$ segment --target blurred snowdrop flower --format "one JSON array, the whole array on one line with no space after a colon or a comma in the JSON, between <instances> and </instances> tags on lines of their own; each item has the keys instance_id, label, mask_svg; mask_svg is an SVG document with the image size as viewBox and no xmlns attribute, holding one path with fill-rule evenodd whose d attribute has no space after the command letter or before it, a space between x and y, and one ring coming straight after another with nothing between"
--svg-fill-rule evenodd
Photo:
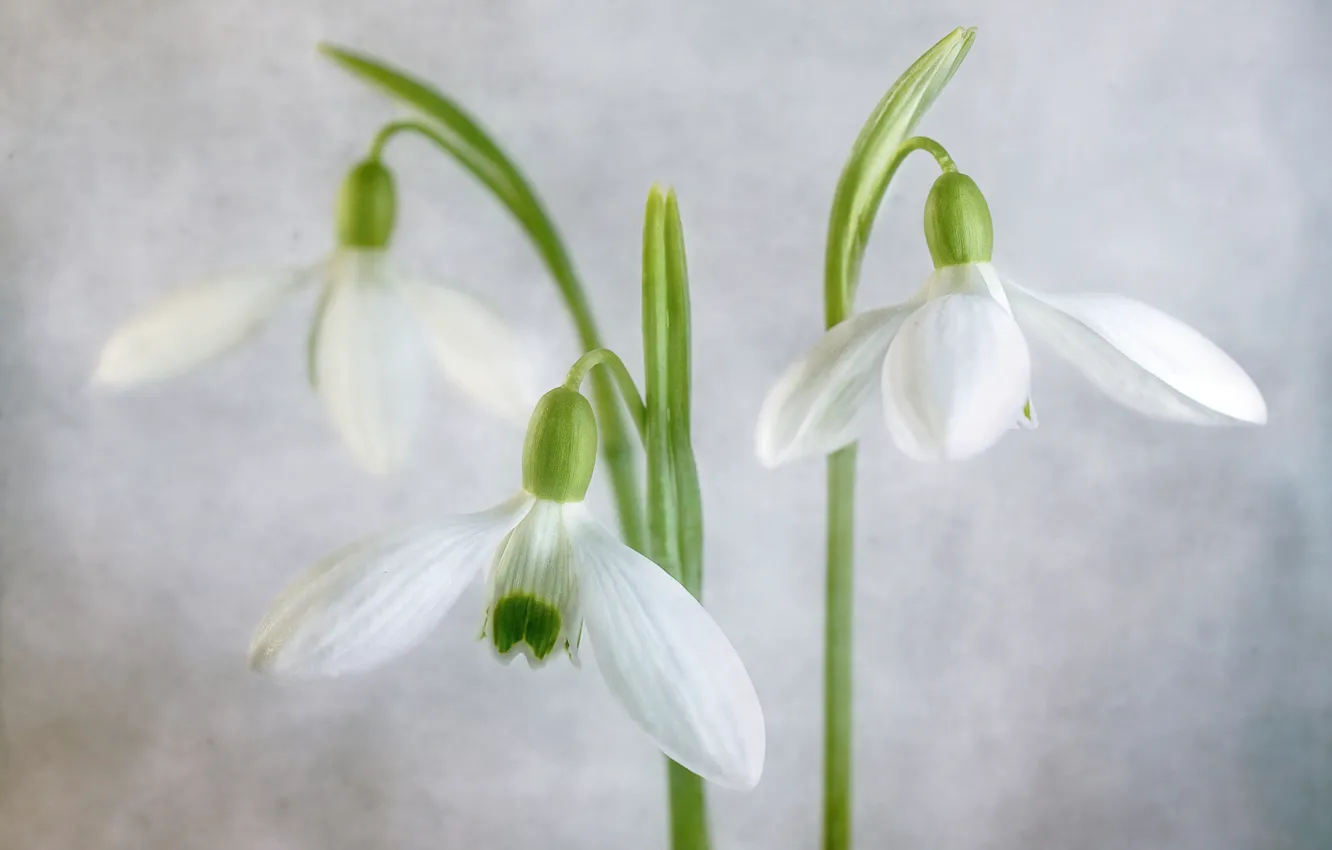
<instances>
[{"instance_id":1,"label":"blurred snowdrop flower","mask_svg":"<svg viewBox=\"0 0 1332 850\"><path fill-rule=\"evenodd\" d=\"M584 625L602 674L616 700L666 755L705 778L727 787L750 788L758 782L764 762L764 720L754 688L736 651L703 607L676 581L655 564L615 539L582 504L596 460L596 426L591 406L578 391L562 387L544 395L531 419L523 455L523 488L515 497L489 510L364 540L325 559L284 591L273 604L251 643L250 664L259 671L310 677L333 676L367 670L410 649L436 625L476 575L489 566L485 638L503 661L521 653L532 667L540 666L559 648L575 662Z\"/></svg>"},{"instance_id":2,"label":"blurred snowdrop flower","mask_svg":"<svg viewBox=\"0 0 1332 850\"><path fill-rule=\"evenodd\" d=\"M1028 290L1002 277L990 262L993 238L989 207L971 177L949 170L934 183L926 205L926 237L936 269L921 289L904 303L854 315L829 330L818 343L783 375L764 401L757 427L757 454L769 468L800 457L833 452L862 435L876 382L882 386L882 416L897 447L916 460L962 460L984 451L1016 425L1035 427L1030 398L1030 358L1023 329L1050 345L1111 398L1151 417L1197 424L1266 422L1266 406L1258 388L1239 365L1193 328L1142 303L1113 294L1049 295Z\"/></svg>"},{"instance_id":3,"label":"blurred snowdrop flower","mask_svg":"<svg viewBox=\"0 0 1332 850\"><path fill-rule=\"evenodd\" d=\"M493 413L520 421L535 399L527 357L517 337L478 302L458 292L407 278L393 268L386 251L396 215L392 174L377 161L367 160L352 170L341 189L338 217L339 246L328 258L309 268L225 277L180 290L150 306L118 329L104 346L93 378L98 384L126 387L177 376L232 350L252 335L290 294L311 281L323 287L309 339L309 373L335 427L356 460L371 472L386 473L398 467L407 455L423 403L430 353L446 376Z\"/></svg>"}]
</instances>

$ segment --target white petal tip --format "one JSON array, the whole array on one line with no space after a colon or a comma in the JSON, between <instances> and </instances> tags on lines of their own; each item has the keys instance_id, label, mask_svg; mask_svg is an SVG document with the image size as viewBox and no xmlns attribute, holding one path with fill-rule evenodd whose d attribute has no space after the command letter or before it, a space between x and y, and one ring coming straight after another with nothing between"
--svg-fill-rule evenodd
<instances>
[{"instance_id":1,"label":"white petal tip","mask_svg":"<svg viewBox=\"0 0 1332 850\"><path fill-rule=\"evenodd\" d=\"M142 358L136 358L133 352L120 342L119 337L113 337L102 350L90 379L90 384L97 386L114 389L131 387L170 377L174 374L158 374L148 362L141 362Z\"/></svg>"},{"instance_id":2,"label":"white petal tip","mask_svg":"<svg viewBox=\"0 0 1332 850\"><path fill-rule=\"evenodd\" d=\"M705 776L713 783L725 788L740 791L749 791L756 787L761 778L764 766L764 752L760 749L755 755L748 758L744 764L738 765L734 769L710 778Z\"/></svg>"},{"instance_id":3,"label":"white petal tip","mask_svg":"<svg viewBox=\"0 0 1332 850\"><path fill-rule=\"evenodd\" d=\"M1235 419L1240 423L1258 426L1267 424L1268 418L1268 410L1264 397L1250 378L1242 389L1237 388L1236 399L1231 410L1223 411Z\"/></svg>"},{"instance_id":4,"label":"white petal tip","mask_svg":"<svg viewBox=\"0 0 1332 850\"><path fill-rule=\"evenodd\" d=\"M756 444L756 456L760 464L766 469L774 469L784 464L787 459L783 454L774 447L764 441L761 435Z\"/></svg>"},{"instance_id":5,"label":"white petal tip","mask_svg":"<svg viewBox=\"0 0 1332 850\"><path fill-rule=\"evenodd\" d=\"M255 673L266 674L275 672L276 668L274 661L273 648L263 644L256 638L249 651L248 662L249 669Z\"/></svg>"},{"instance_id":6,"label":"white petal tip","mask_svg":"<svg viewBox=\"0 0 1332 850\"><path fill-rule=\"evenodd\" d=\"M302 670L296 659L283 656L281 643L273 639L266 628L261 627L253 637L248 656L248 667L254 673L272 676L310 676L319 675L317 670Z\"/></svg>"}]
</instances>

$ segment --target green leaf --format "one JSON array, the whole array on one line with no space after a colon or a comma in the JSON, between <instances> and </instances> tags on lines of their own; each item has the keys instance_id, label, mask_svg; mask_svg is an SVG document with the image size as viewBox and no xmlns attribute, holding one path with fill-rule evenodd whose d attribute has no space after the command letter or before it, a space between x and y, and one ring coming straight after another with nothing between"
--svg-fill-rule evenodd
<instances>
[{"instance_id":1,"label":"green leaf","mask_svg":"<svg viewBox=\"0 0 1332 850\"><path fill-rule=\"evenodd\" d=\"M699 483L690 432L691 359L690 354L690 306L685 245L675 192L653 185L646 207L643 243L643 328L645 359L646 449L648 473L648 509L652 557L696 597L701 597L703 523Z\"/></svg>"},{"instance_id":2,"label":"green leaf","mask_svg":"<svg viewBox=\"0 0 1332 850\"><path fill-rule=\"evenodd\" d=\"M700 488L691 439L691 324L689 287L684 237L676 196L672 190L666 196L663 237L667 276L667 323L669 437L675 489L678 547L682 584L698 599L702 593L702 555L703 523Z\"/></svg>"},{"instance_id":3,"label":"green leaf","mask_svg":"<svg viewBox=\"0 0 1332 850\"><path fill-rule=\"evenodd\" d=\"M829 227L825 261L825 310L827 326L832 327L850 314L864 252L878 207L901 161L898 150L958 68L974 40L975 28L958 28L929 49L896 81L872 113L854 144L836 189Z\"/></svg>"},{"instance_id":4,"label":"green leaf","mask_svg":"<svg viewBox=\"0 0 1332 850\"><path fill-rule=\"evenodd\" d=\"M643 232L642 311L645 374L644 391L645 413L644 445L647 470L647 508L649 535L649 556L677 580L682 580L679 546L679 521L675 487L675 466L672 453L670 392L671 382L669 313L670 269L666 246L666 226L667 192L657 184L650 189L646 206Z\"/></svg>"}]
</instances>

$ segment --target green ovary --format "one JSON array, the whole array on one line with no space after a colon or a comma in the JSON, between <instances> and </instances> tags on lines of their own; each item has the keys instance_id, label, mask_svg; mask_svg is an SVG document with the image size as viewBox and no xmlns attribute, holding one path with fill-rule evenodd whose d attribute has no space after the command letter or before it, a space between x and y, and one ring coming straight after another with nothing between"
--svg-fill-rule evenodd
<instances>
[{"instance_id":1,"label":"green ovary","mask_svg":"<svg viewBox=\"0 0 1332 850\"><path fill-rule=\"evenodd\" d=\"M537 660L543 660L555 648L561 634L562 618L560 611L556 606L524 592L505 596L496 602L492 614L492 638L498 652L503 656L522 643L526 643Z\"/></svg>"}]
</instances>

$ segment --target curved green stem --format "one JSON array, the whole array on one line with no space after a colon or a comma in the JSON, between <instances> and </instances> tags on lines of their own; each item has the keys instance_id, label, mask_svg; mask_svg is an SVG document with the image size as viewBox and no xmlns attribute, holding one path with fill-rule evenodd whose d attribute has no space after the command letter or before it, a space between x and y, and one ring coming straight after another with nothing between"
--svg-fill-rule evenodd
<instances>
[{"instance_id":1,"label":"curved green stem","mask_svg":"<svg viewBox=\"0 0 1332 850\"><path fill-rule=\"evenodd\" d=\"M452 153L452 145L446 140L444 136L433 129L427 123L413 119L400 119L384 125L373 139L367 158L373 161L379 161L382 157L384 148L393 137L404 132L412 132L432 141L447 152Z\"/></svg>"},{"instance_id":2,"label":"curved green stem","mask_svg":"<svg viewBox=\"0 0 1332 850\"><path fill-rule=\"evenodd\" d=\"M954 161L941 144L931 138L923 136L915 136L904 141L895 154L893 163L890 167L890 171L895 171L896 167L912 152L918 150L924 150L933 156L943 172L952 173L957 171Z\"/></svg>"},{"instance_id":3,"label":"curved green stem","mask_svg":"<svg viewBox=\"0 0 1332 850\"><path fill-rule=\"evenodd\" d=\"M569 389L578 390L586 376L595 366L601 366L609 373L638 432L641 440L646 440L646 425L644 404L632 377L619 356L609 349L598 348L584 353L578 358L569 370L564 386Z\"/></svg>"},{"instance_id":4,"label":"curved green stem","mask_svg":"<svg viewBox=\"0 0 1332 850\"><path fill-rule=\"evenodd\" d=\"M860 251L848 262L830 250L825 259L825 281L824 296L826 327L831 328L848 317L852 310L859 275ZM915 136L904 140L885 165L877 179L878 187L874 197L881 198L902 162L913 152L921 150L931 153L944 173L956 172L957 168L951 156L937 141L923 136ZM877 199L867 214L857 223L855 240L862 248L869 240L869 231L877 210ZM834 241L830 234L830 248Z\"/></svg>"}]
</instances>

